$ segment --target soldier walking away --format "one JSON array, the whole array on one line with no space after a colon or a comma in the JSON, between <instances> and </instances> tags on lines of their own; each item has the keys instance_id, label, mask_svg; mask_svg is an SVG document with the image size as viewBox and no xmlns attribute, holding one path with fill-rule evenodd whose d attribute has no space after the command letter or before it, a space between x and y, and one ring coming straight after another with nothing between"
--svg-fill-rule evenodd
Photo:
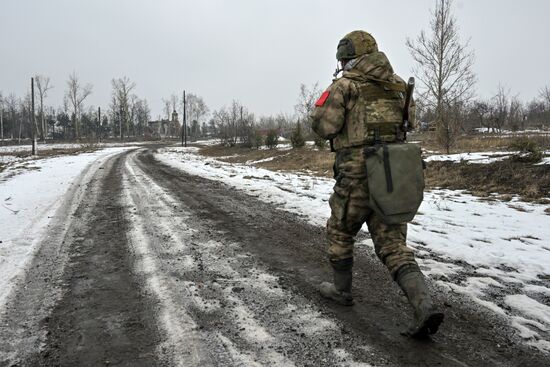
<instances>
[{"instance_id":1,"label":"soldier walking away","mask_svg":"<svg viewBox=\"0 0 550 367\"><path fill-rule=\"evenodd\" d=\"M331 147L336 153L334 167L335 187L330 199L331 215L327 223L328 253L330 263L333 269L333 283L325 282L320 285L321 295L340 304L349 306L353 305L352 285L353 249L356 235L365 221L373 241L376 254L389 270L391 275L405 293L414 312L414 322L404 333L413 337L424 337L437 332L444 315L436 311L424 277L415 259L412 249L406 246L407 221L412 220L422 200L424 186L420 148L414 144L406 144L406 132L415 125L415 107L411 97L414 78L408 84L395 73L385 54L379 51L376 41L368 32L354 31L345 36L338 44L336 55L341 67L334 73L344 72L340 78L336 78L316 103L311 116L312 128L320 136L331 141Z\"/></svg>"}]
</instances>

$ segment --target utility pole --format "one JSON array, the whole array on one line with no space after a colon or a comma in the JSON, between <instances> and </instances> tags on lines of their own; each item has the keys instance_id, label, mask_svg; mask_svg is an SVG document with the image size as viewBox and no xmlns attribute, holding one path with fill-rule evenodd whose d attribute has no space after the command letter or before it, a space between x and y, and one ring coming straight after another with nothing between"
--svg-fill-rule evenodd
<instances>
[{"instance_id":1,"label":"utility pole","mask_svg":"<svg viewBox=\"0 0 550 367\"><path fill-rule=\"evenodd\" d=\"M121 103L120 110L119 127L120 136L120 140L123 141L122 123L124 111L122 104Z\"/></svg>"},{"instance_id":2,"label":"utility pole","mask_svg":"<svg viewBox=\"0 0 550 367\"><path fill-rule=\"evenodd\" d=\"M35 127L35 113L34 92L34 79L35 78L31 77L31 126L32 150L32 155L36 155L36 146Z\"/></svg>"},{"instance_id":3,"label":"utility pole","mask_svg":"<svg viewBox=\"0 0 550 367\"><path fill-rule=\"evenodd\" d=\"M240 121L241 129L242 133L244 133L244 129L243 112L243 106L240 106Z\"/></svg>"},{"instance_id":4,"label":"utility pole","mask_svg":"<svg viewBox=\"0 0 550 367\"><path fill-rule=\"evenodd\" d=\"M101 109L102 108L98 107L98 120L97 131L98 143L102 142L101 141Z\"/></svg>"},{"instance_id":5,"label":"utility pole","mask_svg":"<svg viewBox=\"0 0 550 367\"><path fill-rule=\"evenodd\" d=\"M4 143L4 138L3 121L3 108L0 108L0 133L1 145L5 144Z\"/></svg>"},{"instance_id":6,"label":"utility pole","mask_svg":"<svg viewBox=\"0 0 550 367\"><path fill-rule=\"evenodd\" d=\"M186 117L186 93L184 89L183 94L183 116L182 121L183 119L182 138L182 146L187 147L187 136Z\"/></svg>"}]
</instances>

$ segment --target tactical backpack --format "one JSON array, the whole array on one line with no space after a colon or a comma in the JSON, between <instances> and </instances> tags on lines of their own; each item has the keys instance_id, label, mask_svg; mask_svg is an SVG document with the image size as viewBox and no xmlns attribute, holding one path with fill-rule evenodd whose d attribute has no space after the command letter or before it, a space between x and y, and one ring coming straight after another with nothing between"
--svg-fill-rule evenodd
<instances>
[{"instance_id":1,"label":"tactical backpack","mask_svg":"<svg viewBox=\"0 0 550 367\"><path fill-rule=\"evenodd\" d=\"M388 142L394 142L398 140L403 140L402 124L406 85L403 80L387 81L370 78L365 82L354 81L354 86L357 90L358 97L346 117L346 123L343 129L334 139L334 148L337 150L342 148L372 144L377 141Z\"/></svg>"}]
</instances>

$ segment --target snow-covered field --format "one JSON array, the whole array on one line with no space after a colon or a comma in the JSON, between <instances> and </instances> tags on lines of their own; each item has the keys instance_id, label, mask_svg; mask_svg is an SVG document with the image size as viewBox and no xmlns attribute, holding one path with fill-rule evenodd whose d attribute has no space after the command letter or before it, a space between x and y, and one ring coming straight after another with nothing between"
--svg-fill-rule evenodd
<instances>
[{"instance_id":1,"label":"snow-covered field","mask_svg":"<svg viewBox=\"0 0 550 367\"><path fill-rule=\"evenodd\" d=\"M92 164L96 166L109 157L131 147L120 148L108 148L91 153L50 158L31 161L11 165L4 172L0 173L0 222L2 226L0 230L0 303L1 308L18 274L24 269L53 217L60 206L64 196L71 188L75 180Z\"/></svg>"},{"instance_id":2,"label":"snow-covered field","mask_svg":"<svg viewBox=\"0 0 550 367\"><path fill-rule=\"evenodd\" d=\"M528 343L543 350L550 351L550 308L548 304L550 293L550 216L546 215L542 205L524 203L514 199L508 202L487 201L458 191L438 190L427 193L418 215L409 227L409 245L416 249L421 267L442 287L452 292L466 294L479 304L509 319L510 323ZM190 173L223 182L273 204L284 210L296 213L315 225L323 226L330 213L328 199L332 191L333 180L298 174L275 172L248 165L234 165L198 155L197 148L168 148L160 151L156 156L160 161ZM360 247L372 246L370 239L356 245Z\"/></svg>"}]
</instances>

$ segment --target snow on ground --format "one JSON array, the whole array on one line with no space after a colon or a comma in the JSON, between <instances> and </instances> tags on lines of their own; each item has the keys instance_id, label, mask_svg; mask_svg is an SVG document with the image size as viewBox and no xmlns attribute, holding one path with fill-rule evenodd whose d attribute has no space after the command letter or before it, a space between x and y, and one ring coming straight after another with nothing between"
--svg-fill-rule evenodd
<instances>
[{"instance_id":1,"label":"snow on ground","mask_svg":"<svg viewBox=\"0 0 550 367\"><path fill-rule=\"evenodd\" d=\"M39 154L46 151L55 155L55 150L70 149L101 148L109 148L125 146L134 146L153 143L150 141L144 141L140 142L120 142L98 143L88 144L90 143L38 143L37 149L39 156L31 156L31 144L0 146L0 166L8 166L18 163L28 162L38 158L42 159L46 157Z\"/></svg>"},{"instance_id":2,"label":"snow on ground","mask_svg":"<svg viewBox=\"0 0 550 367\"><path fill-rule=\"evenodd\" d=\"M501 161L510 157L515 152L474 152L470 153L466 153L452 154L446 155L436 154L428 156L425 160L428 162L433 161L447 161L460 162L465 161L469 163L487 164L492 162Z\"/></svg>"},{"instance_id":3,"label":"snow on ground","mask_svg":"<svg viewBox=\"0 0 550 367\"><path fill-rule=\"evenodd\" d=\"M530 134L541 135L550 134L550 131L538 129L530 129L513 131L511 130L501 129L489 128L485 127L483 128L476 128L475 130L480 133L496 134L511 135L526 135Z\"/></svg>"},{"instance_id":4,"label":"snow on ground","mask_svg":"<svg viewBox=\"0 0 550 367\"><path fill-rule=\"evenodd\" d=\"M76 178L94 161L101 161L128 148L109 148L90 153L42 159L15 164L0 174L0 221L2 225L0 232L0 307L2 307L17 275L27 264L46 230L51 219L62 203L64 195L70 188Z\"/></svg>"},{"instance_id":5,"label":"snow on ground","mask_svg":"<svg viewBox=\"0 0 550 367\"><path fill-rule=\"evenodd\" d=\"M73 143L64 143L44 144L40 143L36 146L38 151L42 150L63 149L78 149L89 145L91 144ZM16 145L0 146L0 153L11 153L28 152L30 153L32 148L31 144L23 144L21 145Z\"/></svg>"},{"instance_id":6,"label":"snow on ground","mask_svg":"<svg viewBox=\"0 0 550 367\"><path fill-rule=\"evenodd\" d=\"M433 161L449 161L457 163L462 162L477 164L487 164L508 159L513 155L520 153L518 152L495 152L476 152L452 154L444 155L446 154L433 154L424 159L428 162ZM536 165L541 165L550 164L550 157L547 156L550 155L550 152L546 151L542 153L546 156Z\"/></svg>"},{"instance_id":7,"label":"snow on ground","mask_svg":"<svg viewBox=\"0 0 550 367\"><path fill-rule=\"evenodd\" d=\"M97 143L45 143L38 142L37 147L38 151L44 150L67 149L79 149L87 147L94 147L107 148L125 146L133 146L154 143L151 141L142 141L140 142L119 142ZM27 152L30 154L32 148L31 144L23 144L19 145L12 145L0 146L0 154L5 153L16 153Z\"/></svg>"},{"instance_id":8,"label":"snow on ground","mask_svg":"<svg viewBox=\"0 0 550 367\"><path fill-rule=\"evenodd\" d=\"M524 203L514 199L510 202L487 201L458 191L437 190L426 193L424 201L416 218L409 226L409 244L416 249L420 264L427 274L451 292L466 294L483 307L508 318L511 324L528 343L542 350L550 351L550 307L548 303L550 288L550 216L545 214L543 205ZM328 199L332 191L333 180L298 174L271 171L247 165L230 164L198 155L198 148L167 148L159 151L156 156L160 161L195 175L221 181L286 210L298 214L314 225L323 226L330 213ZM372 242L367 240L357 246L372 246Z\"/></svg>"}]
</instances>

